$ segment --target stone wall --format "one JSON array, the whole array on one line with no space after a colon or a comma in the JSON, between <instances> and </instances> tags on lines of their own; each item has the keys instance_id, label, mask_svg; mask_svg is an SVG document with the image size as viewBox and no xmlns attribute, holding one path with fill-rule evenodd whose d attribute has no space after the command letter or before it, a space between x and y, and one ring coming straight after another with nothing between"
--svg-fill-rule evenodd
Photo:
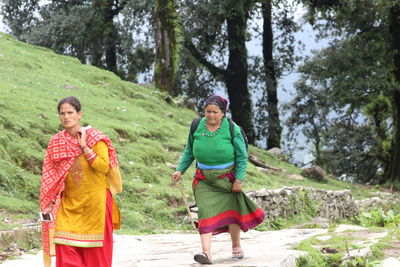
<instances>
[{"instance_id":1,"label":"stone wall","mask_svg":"<svg viewBox=\"0 0 400 267\"><path fill-rule=\"evenodd\" d=\"M0 263L8 258L17 257L23 254L22 253L32 249L40 247L41 243L41 225L32 225L27 227L17 228L7 231L0 231Z\"/></svg>"},{"instance_id":2,"label":"stone wall","mask_svg":"<svg viewBox=\"0 0 400 267\"><path fill-rule=\"evenodd\" d=\"M272 190L261 189L261 190L247 192L247 195L255 201L259 207L261 207L266 214L267 218L272 221L278 218L286 218L297 214L304 213L333 220L349 218L358 215L358 205L352 196L351 191L349 190L334 191L315 188L303 187L295 186L297 187L288 187Z\"/></svg>"}]
</instances>

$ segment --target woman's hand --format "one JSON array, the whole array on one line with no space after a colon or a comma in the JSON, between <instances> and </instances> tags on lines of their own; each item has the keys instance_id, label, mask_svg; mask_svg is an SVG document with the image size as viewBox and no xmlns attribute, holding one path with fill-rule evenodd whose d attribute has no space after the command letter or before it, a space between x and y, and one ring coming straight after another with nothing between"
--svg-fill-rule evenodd
<instances>
[{"instance_id":1,"label":"woman's hand","mask_svg":"<svg viewBox=\"0 0 400 267\"><path fill-rule=\"evenodd\" d=\"M48 207L43 210L43 213L47 214L52 213L53 208L53 204L49 205Z\"/></svg>"},{"instance_id":2,"label":"woman's hand","mask_svg":"<svg viewBox=\"0 0 400 267\"><path fill-rule=\"evenodd\" d=\"M81 130L79 130L77 135L78 141L79 144L81 148L84 148L86 145L87 139L86 130L81 128Z\"/></svg>"},{"instance_id":3,"label":"woman's hand","mask_svg":"<svg viewBox=\"0 0 400 267\"><path fill-rule=\"evenodd\" d=\"M182 172L181 171L177 171L173 173L172 176L171 180L175 183L179 181L182 175Z\"/></svg>"},{"instance_id":4,"label":"woman's hand","mask_svg":"<svg viewBox=\"0 0 400 267\"><path fill-rule=\"evenodd\" d=\"M242 192L242 189L243 185L241 180L237 179L236 178L232 186L232 192Z\"/></svg>"}]
</instances>

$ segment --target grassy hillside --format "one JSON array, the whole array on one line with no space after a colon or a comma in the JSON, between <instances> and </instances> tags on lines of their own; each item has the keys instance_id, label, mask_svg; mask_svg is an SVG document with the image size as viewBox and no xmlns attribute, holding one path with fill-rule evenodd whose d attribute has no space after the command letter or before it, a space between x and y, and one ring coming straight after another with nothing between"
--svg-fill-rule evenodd
<instances>
[{"instance_id":1,"label":"grassy hillside","mask_svg":"<svg viewBox=\"0 0 400 267\"><path fill-rule=\"evenodd\" d=\"M48 49L28 45L17 41L5 34L0 34L0 219L0 229L9 228L19 221L30 219L35 220L37 215L41 167L46 146L51 136L61 129L55 108L59 99L71 95L78 97L83 105L84 117L82 121L104 132L112 139L117 150L123 178L124 192L117 197L123 214L123 232L140 233L160 232L165 229L189 229L188 225L182 225L182 216L185 212L178 190L170 183L171 170L165 163L176 164L185 144L191 120L197 115L192 111L167 104L162 98L166 95L154 88L146 88L120 79L113 73L82 64L75 58L57 55ZM358 187L331 179L327 184L304 180L300 181L287 179L287 174L300 173L300 170L275 158L271 154L251 146L250 151L267 164L286 169L283 173L275 175L265 175L249 163L245 190L264 188L277 188L283 186L302 185L334 189L352 188L356 195L365 194ZM192 168L184 176L184 188L189 201L193 200L191 192Z\"/></svg>"}]
</instances>

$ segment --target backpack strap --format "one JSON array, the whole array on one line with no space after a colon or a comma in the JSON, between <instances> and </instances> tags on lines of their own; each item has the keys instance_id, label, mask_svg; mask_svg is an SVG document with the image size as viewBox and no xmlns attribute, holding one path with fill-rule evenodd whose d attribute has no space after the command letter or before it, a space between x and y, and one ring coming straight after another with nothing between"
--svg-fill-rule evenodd
<instances>
[{"instance_id":1,"label":"backpack strap","mask_svg":"<svg viewBox=\"0 0 400 267\"><path fill-rule=\"evenodd\" d=\"M194 136L193 138L194 133L198 127L199 124L202 118L201 117L197 117L195 118L194 118L191 124L190 129L190 134L192 138L193 141ZM191 145L193 145L192 143Z\"/></svg>"},{"instance_id":2,"label":"backpack strap","mask_svg":"<svg viewBox=\"0 0 400 267\"><path fill-rule=\"evenodd\" d=\"M233 140L235 136L234 135L234 130L235 124L232 119L228 119L229 123L230 132L231 136L231 141L233 145ZM238 124L237 126L239 127L240 131L245 143L246 149L248 152L248 142L247 137L243 129L244 128L241 128Z\"/></svg>"},{"instance_id":3,"label":"backpack strap","mask_svg":"<svg viewBox=\"0 0 400 267\"><path fill-rule=\"evenodd\" d=\"M229 125L230 133L232 142L233 144L234 134L234 123L230 117L228 120L229 121Z\"/></svg>"}]
</instances>

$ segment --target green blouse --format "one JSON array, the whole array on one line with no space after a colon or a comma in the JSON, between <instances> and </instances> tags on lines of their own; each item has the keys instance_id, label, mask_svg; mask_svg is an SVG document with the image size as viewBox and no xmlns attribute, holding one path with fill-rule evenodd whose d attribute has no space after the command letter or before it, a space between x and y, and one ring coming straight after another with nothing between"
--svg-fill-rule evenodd
<instances>
[{"instance_id":1,"label":"green blouse","mask_svg":"<svg viewBox=\"0 0 400 267\"><path fill-rule=\"evenodd\" d=\"M188 141L177 169L183 173L186 171L194 160L206 165L213 166L226 164L234 162L235 166L234 170L236 179L244 180L244 176L246 171L248 155L247 152L245 142L239 128L235 123L234 128L234 138L232 139L229 127L229 119L223 118L218 134L214 135L216 132L210 132L205 125L206 121L204 117L200 122L192 137L189 132ZM203 135L204 133L208 135Z\"/></svg>"}]
</instances>

